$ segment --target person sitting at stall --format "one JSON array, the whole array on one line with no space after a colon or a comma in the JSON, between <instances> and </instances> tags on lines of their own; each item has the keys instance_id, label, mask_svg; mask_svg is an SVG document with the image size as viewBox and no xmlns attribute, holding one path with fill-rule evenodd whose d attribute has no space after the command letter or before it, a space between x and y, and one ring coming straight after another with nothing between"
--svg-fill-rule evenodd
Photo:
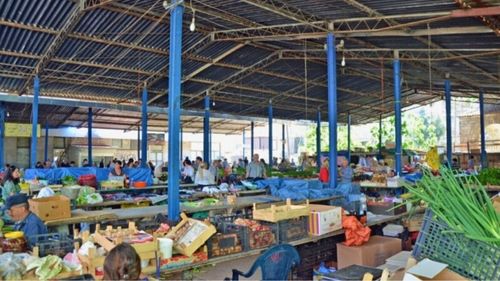
<instances>
[{"instance_id":1,"label":"person sitting at stall","mask_svg":"<svg viewBox=\"0 0 500 281\"><path fill-rule=\"evenodd\" d=\"M257 180L262 179L267 177L266 174L266 168L264 164L260 161L259 160L259 154L254 154L253 157L252 162L250 162L247 166L246 174L246 178L252 180Z\"/></svg>"},{"instance_id":2,"label":"person sitting at stall","mask_svg":"<svg viewBox=\"0 0 500 281\"><path fill-rule=\"evenodd\" d=\"M215 184L215 177L207 168L208 165L204 162L203 162L199 164L198 169L196 173L195 180L195 184L200 185L211 185Z\"/></svg>"},{"instance_id":3,"label":"person sitting at stall","mask_svg":"<svg viewBox=\"0 0 500 281\"><path fill-rule=\"evenodd\" d=\"M323 162L322 166L320 170L319 176L319 180L324 183L328 183L329 181L329 160L327 159L326 158Z\"/></svg>"},{"instance_id":4,"label":"person sitting at stall","mask_svg":"<svg viewBox=\"0 0 500 281\"><path fill-rule=\"evenodd\" d=\"M340 183L351 183L353 175L353 171L349 164L347 159L345 158L343 158L341 162L340 177Z\"/></svg>"},{"instance_id":5,"label":"person sitting at stall","mask_svg":"<svg viewBox=\"0 0 500 281\"><path fill-rule=\"evenodd\" d=\"M11 165L8 169L3 179L2 184L2 197L4 200L10 196L15 195L20 193L21 189L19 185L20 179L20 173L19 169L15 166Z\"/></svg>"},{"instance_id":6,"label":"person sitting at stall","mask_svg":"<svg viewBox=\"0 0 500 281\"><path fill-rule=\"evenodd\" d=\"M134 248L130 245L126 243L121 243L112 249L106 257L104 261L104 275L103 280L140 280L141 274L141 261L139 256Z\"/></svg>"},{"instance_id":7,"label":"person sitting at stall","mask_svg":"<svg viewBox=\"0 0 500 281\"><path fill-rule=\"evenodd\" d=\"M17 194L7 198L4 207L4 209L9 216L15 223L14 230L23 232L26 239L30 247L34 246L34 242L30 241L35 235L46 234L48 233L47 227L45 225L37 215L33 213L29 210L28 197L24 194Z\"/></svg>"},{"instance_id":8,"label":"person sitting at stall","mask_svg":"<svg viewBox=\"0 0 500 281\"><path fill-rule=\"evenodd\" d=\"M110 170L110 172L108 176L108 180L121 181L122 179L124 183L124 187L128 185L128 178L124 172L123 171L122 167L122 163L120 160L116 160L115 163L114 168Z\"/></svg>"},{"instance_id":9,"label":"person sitting at stall","mask_svg":"<svg viewBox=\"0 0 500 281\"><path fill-rule=\"evenodd\" d=\"M193 183L194 173L194 168L192 167L192 163L190 160L186 160L185 162L184 160L184 169L182 173L182 182L185 184L191 184Z\"/></svg>"}]
</instances>

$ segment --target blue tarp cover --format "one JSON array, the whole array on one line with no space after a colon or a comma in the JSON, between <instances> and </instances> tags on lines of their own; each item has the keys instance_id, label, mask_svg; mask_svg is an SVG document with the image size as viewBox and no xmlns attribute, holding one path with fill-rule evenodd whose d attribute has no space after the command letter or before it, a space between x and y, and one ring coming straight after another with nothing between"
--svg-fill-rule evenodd
<instances>
[{"instance_id":1,"label":"blue tarp cover","mask_svg":"<svg viewBox=\"0 0 500 281\"><path fill-rule=\"evenodd\" d=\"M328 185L325 185L318 180L309 180L287 179L267 179L258 181L256 183L259 188L264 188L269 187L272 196L277 197L283 200L289 198L293 200L315 199L329 197L335 195L336 191L332 188L328 188Z\"/></svg>"},{"instance_id":2,"label":"blue tarp cover","mask_svg":"<svg viewBox=\"0 0 500 281\"><path fill-rule=\"evenodd\" d=\"M68 176L73 176L77 179L82 175L95 174L98 182L102 181L107 180L111 169L109 168L97 168L89 167L87 168L67 168L45 169L29 169L25 170L24 179L31 180L40 177L45 179L49 181L49 184L56 184L60 182L63 177ZM123 171L128 176L130 180L135 181L146 181L148 186L152 185L153 183L151 172L150 168L124 168Z\"/></svg>"}]
</instances>

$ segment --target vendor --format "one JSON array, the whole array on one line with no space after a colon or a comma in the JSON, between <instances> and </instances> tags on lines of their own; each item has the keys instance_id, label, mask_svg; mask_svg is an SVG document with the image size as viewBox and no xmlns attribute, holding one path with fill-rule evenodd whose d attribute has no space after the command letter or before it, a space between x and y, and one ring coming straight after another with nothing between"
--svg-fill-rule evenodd
<instances>
[{"instance_id":1,"label":"vendor","mask_svg":"<svg viewBox=\"0 0 500 281\"><path fill-rule=\"evenodd\" d=\"M37 215L33 213L29 210L28 197L23 194L17 194L7 198L4 208L9 216L10 216L15 223L14 228L17 231L22 231L30 247L33 246L30 240L33 236L48 233L47 227L45 225Z\"/></svg>"},{"instance_id":2,"label":"vendor","mask_svg":"<svg viewBox=\"0 0 500 281\"><path fill-rule=\"evenodd\" d=\"M109 174L108 176L108 180L119 180L119 178L123 178L123 180L126 187L128 183L127 181L127 177L123 171L122 168L122 163L120 160L116 160L113 169L111 169Z\"/></svg>"},{"instance_id":3,"label":"vendor","mask_svg":"<svg viewBox=\"0 0 500 281\"><path fill-rule=\"evenodd\" d=\"M20 177L20 173L19 169L15 166L14 167L13 165L8 168L4 178L3 177L2 186L2 197L4 200L10 196L14 195L19 194L21 190L19 185Z\"/></svg>"},{"instance_id":4,"label":"vendor","mask_svg":"<svg viewBox=\"0 0 500 281\"><path fill-rule=\"evenodd\" d=\"M329 161L328 159L324 159L322 166L320 170L319 176L319 180L324 183L328 183L329 181Z\"/></svg>"},{"instance_id":5,"label":"vendor","mask_svg":"<svg viewBox=\"0 0 500 281\"><path fill-rule=\"evenodd\" d=\"M347 159L345 158L343 158L341 162L340 177L340 183L351 183L353 175L353 171L351 167L350 167Z\"/></svg>"},{"instance_id":6,"label":"vendor","mask_svg":"<svg viewBox=\"0 0 500 281\"><path fill-rule=\"evenodd\" d=\"M253 157L252 162L248 164L246 172L246 178L250 179L254 179L254 180L266 178L266 170L265 165L260 162L259 159L259 154L254 154Z\"/></svg>"}]
</instances>

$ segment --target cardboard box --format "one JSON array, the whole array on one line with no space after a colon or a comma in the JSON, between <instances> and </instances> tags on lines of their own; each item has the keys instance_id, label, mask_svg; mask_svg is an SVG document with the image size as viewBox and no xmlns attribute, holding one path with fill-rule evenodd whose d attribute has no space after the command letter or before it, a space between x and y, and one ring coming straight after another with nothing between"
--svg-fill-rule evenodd
<instances>
[{"instance_id":1,"label":"cardboard box","mask_svg":"<svg viewBox=\"0 0 500 281\"><path fill-rule=\"evenodd\" d=\"M309 219L309 234L318 236L321 235L338 230L342 228L342 208L333 206L321 205L309 205L311 209Z\"/></svg>"},{"instance_id":2,"label":"cardboard box","mask_svg":"<svg viewBox=\"0 0 500 281\"><path fill-rule=\"evenodd\" d=\"M344 268L350 265L356 264L360 265L376 267L384 264L386 259L398 253L402 250L402 246L401 239L378 236L372 236L368 242L361 246L354 246L350 247L346 246L342 243L337 243L337 256L339 269Z\"/></svg>"},{"instance_id":3,"label":"cardboard box","mask_svg":"<svg viewBox=\"0 0 500 281\"><path fill-rule=\"evenodd\" d=\"M195 220L187 217L183 212L181 215L181 221L174 227L170 230L167 236L171 236L175 237L173 246L176 251L186 256L191 257L199 248L203 246L208 239L214 234L216 233L216 229L213 225L208 222Z\"/></svg>"},{"instance_id":4,"label":"cardboard box","mask_svg":"<svg viewBox=\"0 0 500 281\"><path fill-rule=\"evenodd\" d=\"M372 213L374 214L385 215L396 215L404 213L407 211L406 206L407 205L402 205L396 208L394 208L402 203L385 202L381 201L368 201L367 204L367 210Z\"/></svg>"},{"instance_id":5,"label":"cardboard box","mask_svg":"<svg viewBox=\"0 0 500 281\"><path fill-rule=\"evenodd\" d=\"M404 221L404 226L406 226L407 227L409 232L421 231L420 230L423 224L424 218L423 214L417 214L413 216L412 216L408 219Z\"/></svg>"},{"instance_id":6,"label":"cardboard box","mask_svg":"<svg viewBox=\"0 0 500 281\"><path fill-rule=\"evenodd\" d=\"M30 199L29 202L30 210L34 213L43 221L47 221L59 219L70 218L71 216L70 199L65 196L57 195L59 196L55 196L35 199Z\"/></svg>"},{"instance_id":7,"label":"cardboard box","mask_svg":"<svg viewBox=\"0 0 500 281\"><path fill-rule=\"evenodd\" d=\"M447 264L437 263L431 260L425 259L424 260L406 270L401 270L397 272L391 276L390 280L407 281L425 281L429 280L436 281L453 281L451 280L464 281L468 279L453 271L447 268Z\"/></svg>"}]
</instances>

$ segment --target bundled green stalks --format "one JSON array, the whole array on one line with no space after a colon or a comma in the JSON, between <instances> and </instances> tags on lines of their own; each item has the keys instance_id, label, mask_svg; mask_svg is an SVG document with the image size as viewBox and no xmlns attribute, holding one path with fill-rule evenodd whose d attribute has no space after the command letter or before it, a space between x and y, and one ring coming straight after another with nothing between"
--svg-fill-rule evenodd
<instances>
[{"instance_id":1,"label":"bundled green stalks","mask_svg":"<svg viewBox=\"0 0 500 281\"><path fill-rule=\"evenodd\" d=\"M432 175L430 171L424 171L424 176L416 186L406 185L406 187L412 194L411 200L415 202L425 201L436 216L443 221L451 228L453 232L464 234L469 239L491 243L500 246L500 213L496 212L491 201L482 184L474 176L460 177L456 176L453 171L447 168L440 169L441 177L436 177Z\"/></svg>"}]
</instances>

